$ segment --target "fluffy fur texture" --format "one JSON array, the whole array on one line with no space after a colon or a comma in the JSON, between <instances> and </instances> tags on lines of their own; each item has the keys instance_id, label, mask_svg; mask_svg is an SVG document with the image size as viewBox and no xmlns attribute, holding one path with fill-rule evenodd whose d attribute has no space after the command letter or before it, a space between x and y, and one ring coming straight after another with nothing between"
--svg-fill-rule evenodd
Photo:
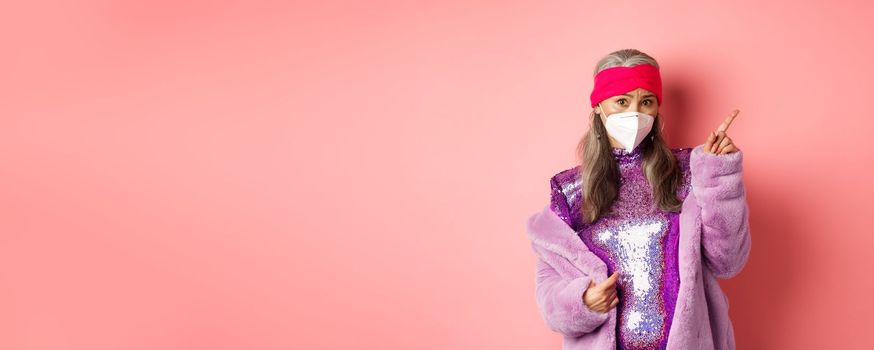
<instances>
[{"instance_id":1,"label":"fluffy fur texture","mask_svg":"<svg viewBox=\"0 0 874 350\"><path fill-rule=\"evenodd\" d=\"M733 329L728 313L729 302L716 280L730 278L738 274L747 262L751 243L748 220L748 209L742 177L742 151L719 155L704 152L702 144L692 150L690 158L691 191L684 200L680 220L679 258L680 288L667 346L668 350L693 349L735 349ZM549 328L564 335L563 349L616 349L616 308L606 313L593 312L582 302L582 295L591 279L598 283L607 278L607 265L590 251L571 227L550 209L548 204L542 211L531 216L527 223L527 234L538 260L536 267L535 290L537 306Z\"/></svg>"}]
</instances>

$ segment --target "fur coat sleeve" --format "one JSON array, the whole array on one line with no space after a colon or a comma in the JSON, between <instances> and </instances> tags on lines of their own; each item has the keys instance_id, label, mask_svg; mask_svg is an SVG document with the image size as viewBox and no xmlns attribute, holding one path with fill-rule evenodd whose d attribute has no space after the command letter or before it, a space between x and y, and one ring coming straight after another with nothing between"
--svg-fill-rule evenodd
<instances>
[{"instance_id":1,"label":"fur coat sleeve","mask_svg":"<svg viewBox=\"0 0 874 350\"><path fill-rule=\"evenodd\" d=\"M744 185L742 181L742 151L721 155L706 153L702 144L692 150L690 159L692 190L700 206L702 227L701 238L704 261L717 278L732 278L739 273L747 261L750 249L750 239L748 217L749 213Z\"/></svg>"}]
</instances>

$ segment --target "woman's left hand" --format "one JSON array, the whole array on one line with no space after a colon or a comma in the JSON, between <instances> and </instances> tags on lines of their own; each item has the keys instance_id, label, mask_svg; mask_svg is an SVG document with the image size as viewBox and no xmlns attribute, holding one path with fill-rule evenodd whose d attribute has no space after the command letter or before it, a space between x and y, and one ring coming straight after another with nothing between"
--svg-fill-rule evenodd
<instances>
[{"instance_id":1,"label":"woman's left hand","mask_svg":"<svg viewBox=\"0 0 874 350\"><path fill-rule=\"evenodd\" d=\"M722 123L715 132L710 133L704 145L704 151L710 153L714 153L719 155L737 152L738 149L726 133L728 128L739 112L736 108Z\"/></svg>"}]
</instances>

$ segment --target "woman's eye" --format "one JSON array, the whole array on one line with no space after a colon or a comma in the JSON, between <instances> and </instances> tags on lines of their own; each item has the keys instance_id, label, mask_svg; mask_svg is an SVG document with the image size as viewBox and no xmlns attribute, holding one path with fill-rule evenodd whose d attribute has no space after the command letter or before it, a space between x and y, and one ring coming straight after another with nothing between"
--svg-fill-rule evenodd
<instances>
[{"instance_id":1,"label":"woman's eye","mask_svg":"<svg viewBox=\"0 0 874 350\"><path fill-rule=\"evenodd\" d=\"M617 100L617 103L621 104L620 105L624 104L625 100L626 99L624 99Z\"/></svg>"},{"instance_id":2,"label":"woman's eye","mask_svg":"<svg viewBox=\"0 0 874 350\"><path fill-rule=\"evenodd\" d=\"M646 100L644 101L645 105L647 105L651 104L651 101L650 100Z\"/></svg>"}]
</instances>

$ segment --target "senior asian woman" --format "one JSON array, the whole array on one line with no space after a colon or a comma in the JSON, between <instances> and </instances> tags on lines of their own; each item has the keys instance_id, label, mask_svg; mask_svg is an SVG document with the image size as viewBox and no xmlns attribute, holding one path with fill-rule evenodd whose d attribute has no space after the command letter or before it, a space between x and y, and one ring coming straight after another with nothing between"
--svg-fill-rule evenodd
<instances>
[{"instance_id":1,"label":"senior asian woman","mask_svg":"<svg viewBox=\"0 0 874 350\"><path fill-rule=\"evenodd\" d=\"M659 65L652 57L638 50L626 49L611 53L597 63L590 102L593 109L589 119L591 126L578 145L579 165L556 173L550 180L550 203L528 219L527 232L537 258L535 285L536 302L548 328L563 334L563 349L735 349L733 326L728 315L728 299L716 280L736 276L746 264L751 245L745 189L742 180L742 152L726 132L740 111L734 110L694 148L670 148L662 136L662 125L672 122L659 112L663 99Z\"/></svg>"}]
</instances>

